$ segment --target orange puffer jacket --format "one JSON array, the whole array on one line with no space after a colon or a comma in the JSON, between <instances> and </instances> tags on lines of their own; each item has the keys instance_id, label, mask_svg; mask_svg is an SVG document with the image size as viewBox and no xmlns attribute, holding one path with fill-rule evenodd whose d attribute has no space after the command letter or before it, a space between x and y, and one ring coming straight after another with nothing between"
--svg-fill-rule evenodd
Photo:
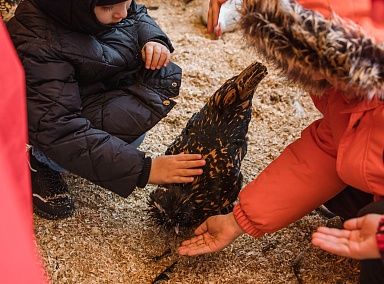
<instances>
[{"instance_id":1,"label":"orange puffer jacket","mask_svg":"<svg viewBox=\"0 0 384 284\"><path fill-rule=\"evenodd\" d=\"M340 192L347 184L378 196L384 196L384 133L383 129L384 121L384 101L378 99L350 102L342 93L332 90L320 97L313 97L313 101L325 117L314 122L302 132L301 138L289 145L278 158L274 161L252 182L243 189L239 196L240 201L235 207L234 212L236 220L245 231L253 236L257 236L267 232L273 232L297 220Z\"/></svg>"},{"instance_id":2,"label":"orange puffer jacket","mask_svg":"<svg viewBox=\"0 0 384 284\"><path fill-rule=\"evenodd\" d=\"M240 191L239 202L234 209L235 218L245 232L256 237L275 231L299 219L333 197L348 185L355 187L379 197L384 195L384 106L382 86L376 81L368 86L361 83L351 82L356 85L356 93L342 82L346 78L330 78L343 89L327 88L323 93L320 89L311 97L314 103L323 116L305 129L300 138L288 146L279 157L275 160L253 181ZM268 57L268 47L261 45L270 43L267 38L263 44L258 37L255 43L258 47L262 46L264 52ZM330 67L319 68L323 75L333 71ZM381 53L383 48L373 45ZM274 53L275 59L280 56ZM382 66L374 66L381 70Z\"/></svg>"}]
</instances>

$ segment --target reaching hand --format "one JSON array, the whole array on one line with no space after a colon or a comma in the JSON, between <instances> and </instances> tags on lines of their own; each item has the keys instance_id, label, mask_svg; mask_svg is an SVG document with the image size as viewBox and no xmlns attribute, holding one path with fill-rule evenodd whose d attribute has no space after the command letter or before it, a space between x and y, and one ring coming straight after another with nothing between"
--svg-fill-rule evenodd
<instances>
[{"instance_id":1,"label":"reaching hand","mask_svg":"<svg viewBox=\"0 0 384 284\"><path fill-rule=\"evenodd\" d=\"M213 216L209 218L198 227L195 231L196 236L190 239L183 242L182 243L178 250L180 255L186 255L191 256L215 252L221 250L230 244L238 237L243 234L243 230L239 226L234 218L233 213L230 213L226 215L219 215Z\"/></svg>"},{"instance_id":2,"label":"reaching hand","mask_svg":"<svg viewBox=\"0 0 384 284\"><path fill-rule=\"evenodd\" d=\"M201 175L204 171L200 168L205 165L205 161L200 154L179 154L177 155L168 155L160 156L152 160L152 164L149 178L148 183L153 184L181 183L193 182L194 176Z\"/></svg>"},{"instance_id":3,"label":"reaching hand","mask_svg":"<svg viewBox=\"0 0 384 284\"><path fill-rule=\"evenodd\" d=\"M324 227L319 227L312 237L312 244L324 250L337 255L357 259L366 259L379 258L380 256L375 234L377 230L381 215L375 214L369 214L359 218L350 219L344 223L344 230Z\"/></svg>"},{"instance_id":4,"label":"reaching hand","mask_svg":"<svg viewBox=\"0 0 384 284\"><path fill-rule=\"evenodd\" d=\"M221 30L218 26L218 22L220 10L221 6L228 0L210 0L208 15L207 28L209 33L214 33L217 37L221 36Z\"/></svg>"},{"instance_id":5,"label":"reaching hand","mask_svg":"<svg viewBox=\"0 0 384 284\"><path fill-rule=\"evenodd\" d=\"M142 49L142 58L144 62L145 60L145 68L153 70L157 69L161 69L162 67L166 67L170 60L170 52L167 47L157 42L151 42L151 41L146 43Z\"/></svg>"}]
</instances>

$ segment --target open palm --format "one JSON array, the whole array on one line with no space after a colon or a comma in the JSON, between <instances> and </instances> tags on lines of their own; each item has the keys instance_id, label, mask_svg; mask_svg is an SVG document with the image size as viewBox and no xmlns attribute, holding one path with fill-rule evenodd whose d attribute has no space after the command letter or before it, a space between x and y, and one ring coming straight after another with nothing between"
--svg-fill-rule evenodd
<instances>
[{"instance_id":1,"label":"open palm","mask_svg":"<svg viewBox=\"0 0 384 284\"><path fill-rule=\"evenodd\" d=\"M239 226L234 218L232 213L225 215L219 215L213 216L209 218L198 227L195 231L196 236L190 239L183 242L182 243L178 250L180 255L186 255L191 256L215 252L220 250L224 248L234 241L237 237L241 235L243 232Z\"/></svg>"},{"instance_id":2,"label":"open palm","mask_svg":"<svg viewBox=\"0 0 384 284\"><path fill-rule=\"evenodd\" d=\"M359 259L366 259L379 258L380 256L376 240L376 233L381 216L377 214L369 214L359 218L350 219L344 223L344 229L339 229L323 227L319 227L312 237L312 244L324 250L337 255Z\"/></svg>"}]
</instances>

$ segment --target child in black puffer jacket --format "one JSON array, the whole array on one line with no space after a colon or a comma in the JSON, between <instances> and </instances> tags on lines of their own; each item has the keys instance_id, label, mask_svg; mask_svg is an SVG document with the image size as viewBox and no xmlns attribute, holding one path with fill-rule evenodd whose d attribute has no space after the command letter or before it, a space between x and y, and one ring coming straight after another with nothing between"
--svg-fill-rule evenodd
<instances>
[{"instance_id":1,"label":"child in black puffer jacket","mask_svg":"<svg viewBox=\"0 0 384 284\"><path fill-rule=\"evenodd\" d=\"M147 13L145 7L132 1L110 0L24 0L17 8L15 16L8 23L8 28L26 73L29 135L32 152L31 159L33 195L35 211L48 218L61 218L71 215L74 207L66 185L60 174L64 169L85 178L126 198L137 187L144 187L148 183L155 184L193 182L193 177L202 173L201 167L205 164L200 155L186 154L163 156L152 159L136 148L143 140L145 133L165 117L175 104L172 98L178 95L181 81L181 69L169 61L173 47L167 36Z\"/></svg>"}]
</instances>

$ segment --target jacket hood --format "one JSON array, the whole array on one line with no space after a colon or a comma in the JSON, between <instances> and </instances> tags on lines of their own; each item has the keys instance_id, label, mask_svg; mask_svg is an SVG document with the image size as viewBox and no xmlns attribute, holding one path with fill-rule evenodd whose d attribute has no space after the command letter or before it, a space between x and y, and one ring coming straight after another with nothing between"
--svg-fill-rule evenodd
<instances>
[{"instance_id":1,"label":"jacket hood","mask_svg":"<svg viewBox=\"0 0 384 284\"><path fill-rule=\"evenodd\" d=\"M111 26L100 23L97 19L94 13L94 8L97 4L97 0L33 0L43 11L56 21L60 23L66 27L71 30L85 33L94 35L107 30L111 28ZM136 4L133 0L129 11L136 11ZM123 23L120 23L115 26L121 25Z\"/></svg>"},{"instance_id":2,"label":"jacket hood","mask_svg":"<svg viewBox=\"0 0 384 284\"><path fill-rule=\"evenodd\" d=\"M341 18L334 14L329 18L325 18L322 14L304 8L293 0L243 0L241 25L246 37L251 45L261 52L288 76L288 78L302 85L311 92L320 94L331 86L349 95L370 98L375 97L384 98L384 45L376 43L374 38L370 37L358 26L352 22ZM325 80L318 80L319 76Z\"/></svg>"}]
</instances>

